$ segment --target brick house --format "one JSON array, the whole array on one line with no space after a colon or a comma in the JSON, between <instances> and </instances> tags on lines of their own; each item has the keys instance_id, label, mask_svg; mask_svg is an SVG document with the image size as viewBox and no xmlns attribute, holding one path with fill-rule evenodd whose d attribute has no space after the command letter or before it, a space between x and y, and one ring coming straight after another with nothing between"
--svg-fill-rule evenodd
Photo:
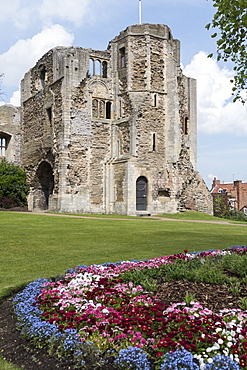
<instances>
[{"instance_id":1,"label":"brick house","mask_svg":"<svg viewBox=\"0 0 247 370\"><path fill-rule=\"evenodd\" d=\"M214 203L215 203L215 199L220 196L225 202L226 206L228 206L228 210L239 210L247 214L247 183L243 183L242 180L236 180L232 183L221 183L219 179L218 181L215 177L212 184L211 195L212 193Z\"/></svg>"}]
</instances>

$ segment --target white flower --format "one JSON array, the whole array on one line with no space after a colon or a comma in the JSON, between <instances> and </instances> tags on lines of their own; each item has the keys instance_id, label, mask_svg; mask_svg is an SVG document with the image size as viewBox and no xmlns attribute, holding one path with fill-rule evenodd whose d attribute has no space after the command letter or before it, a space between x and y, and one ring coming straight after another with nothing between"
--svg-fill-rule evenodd
<instances>
[{"instance_id":1,"label":"white flower","mask_svg":"<svg viewBox=\"0 0 247 370\"><path fill-rule=\"evenodd\" d=\"M220 345L224 343L224 341L220 338L219 337L218 342Z\"/></svg>"}]
</instances>

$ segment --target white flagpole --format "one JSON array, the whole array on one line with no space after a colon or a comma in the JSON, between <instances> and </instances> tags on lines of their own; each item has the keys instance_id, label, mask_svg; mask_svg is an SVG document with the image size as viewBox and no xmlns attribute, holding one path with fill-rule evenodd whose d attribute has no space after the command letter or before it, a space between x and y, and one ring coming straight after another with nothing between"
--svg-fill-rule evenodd
<instances>
[{"instance_id":1,"label":"white flagpole","mask_svg":"<svg viewBox=\"0 0 247 370\"><path fill-rule=\"evenodd\" d=\"M139 0L139 24L142 24L142 4L141 0Z\"/></svg>"}]
</instances>

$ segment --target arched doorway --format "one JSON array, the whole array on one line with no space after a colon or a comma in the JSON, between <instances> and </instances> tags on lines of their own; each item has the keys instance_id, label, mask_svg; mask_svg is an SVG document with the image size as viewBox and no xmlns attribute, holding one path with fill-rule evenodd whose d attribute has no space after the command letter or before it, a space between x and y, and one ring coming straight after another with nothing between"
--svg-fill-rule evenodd
<instances>
[{"instance_id":1,"label":"arched doorway","mask_svg":"<svg viewBox=\"0 0 247 370\"><path fill-rule=\"evenodd\" d=\"M147 205L147 178L143 176L141 176L137 179L136 184L136 210L141 211L146 211Z\"/></svg>"},{"instance_id":2,"label":"arched doorway","mask_svg":"<svg viewBox=\"0 0 247 370\"><path fill-rule=\"evenodd\" d=\"M33 192L34 196L33 201L33 207L34 209L42 211L43 210L47 210L49 205L49 197L53 192L54 184L54 180L53 171L51 166L48 162L44 161L42 162L41 162L37 170L36 174L36 178L34 190Z\"/></svg>"}]
</instances>

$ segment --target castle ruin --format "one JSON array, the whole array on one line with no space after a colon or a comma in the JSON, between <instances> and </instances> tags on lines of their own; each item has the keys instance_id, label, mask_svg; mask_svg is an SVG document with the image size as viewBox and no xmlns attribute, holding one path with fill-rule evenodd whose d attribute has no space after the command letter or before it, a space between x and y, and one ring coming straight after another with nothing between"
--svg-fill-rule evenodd
<instances>
[{"instance_id":1,"label":"castle ruin","mask_svg":"<svg viewBox=\"0 0 247 370\"><path fill-rule=\"evenodd\" d=\"M31 189L28 201L30 211L44 211L138 215L169 213L190 209L212 214L212 197L196 168L197 144L196 81L183 75L180 66L180 42L173 38L171 31L166 25L156 24L142 24L128 27L109 43L107 50L101 51L76 47L56 47L45 54L24 76L21 85L20 164L27 171L27 176Z\"/></svg>"}]
</instances>

